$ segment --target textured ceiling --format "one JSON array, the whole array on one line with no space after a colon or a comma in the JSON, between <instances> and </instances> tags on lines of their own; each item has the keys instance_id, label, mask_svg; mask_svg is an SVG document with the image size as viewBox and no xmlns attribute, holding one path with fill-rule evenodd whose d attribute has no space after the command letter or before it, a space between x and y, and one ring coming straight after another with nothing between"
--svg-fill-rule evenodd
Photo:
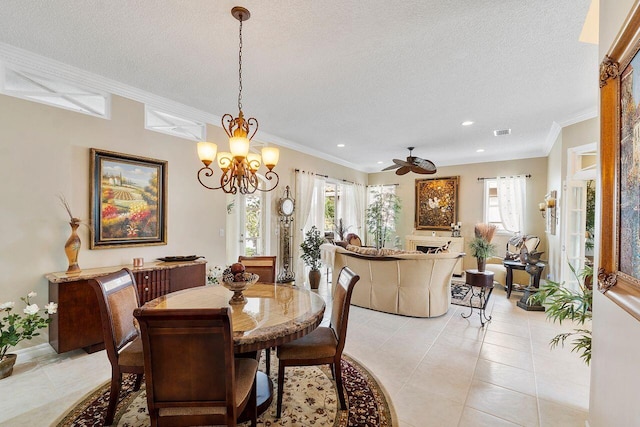
<instances>
[{"instance_id":1,"label":"textured ceiling","mask_svg":"<svg viewBox=\"0 0 640 427\"><path fill-rule=\"evenodd\" d=\"M547 138L554 123L569 123L595 112L597 99L597 46L577 41L591 1L435 0L316 1L278 0L213 1L209 0L112 1L72 0L39 1L1 0L0 41L127 84L219 116L237 112L237 68L238 22L229 15L232 6L241 5L251 10L251 19L243 25L243 111L259 120L262 139L268 142L270 135L346 160L363 170L376 171L407 155L406 146L415 146L414 155L431 159L437 166L547 155ZM512 128L510 136L493 137L493 129ZM463 120L474 120L474 126L461 127Z\"/></svg>"}]
</instances>

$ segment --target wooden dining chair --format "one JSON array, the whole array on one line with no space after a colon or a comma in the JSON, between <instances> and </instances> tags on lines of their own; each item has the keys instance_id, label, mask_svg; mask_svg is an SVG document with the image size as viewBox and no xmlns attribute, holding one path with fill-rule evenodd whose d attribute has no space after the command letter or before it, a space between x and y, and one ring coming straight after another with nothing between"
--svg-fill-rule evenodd
<instances>
[{"instance_id":1,"label":"wooden dining chair","mask_svg":"<svg viewBox=\"0 0 640 427\"><path fill-rule=\"evenodd\" d=\"M270 283L275 283L276 279L276 256L238 256L238 262L242 263L245 267L245 271L260 276L259 282ZM268 377L270 375L271 355L271 348L266 348L265 353L266 373Z\"/></svg>"},{"instance_id":2,"label":"wooden dining chair","mask_svg":"<svg viewBox=\"0 0 640 427\"><path fill-rule=\"evenodd\" d=\"M329 364L335 380L341 409L345 409L346 405L342 383L341 358L345 343L351 296L355 285L360 277L347 267L343 267L339 274L333 298L330 327L319 327L301 338L285 344L278 347L277 352L279 360L278 379L277 414L277 418L281 417L285 367L290 366L307 366Z\"/></svg>"},{"instance_id":3,"label":"wooden dining chair","mask_svg":"<svg viewBox=\"0 0 640 427\"><path fill-rule=\"evenodd\" d=\"M121 386L123 373L131 373L136 374L134 389L139 390L144 372L142 346L137 329L134 323L133 311L139 307L139 298L134 277L129 269L125 268L116 272L89 280L90 285L96 293L101 319L105 347L112 369L111 383L109 399L104 425L112 425Z\"/></svg>"},{"instance_id":4,"label":"wooden dining chair","mask_svg":"<svg viewBox=\"0 0 640 427\"><path fill-rule=\"evenodd\" d=\"M221 425L236 426L238 417L246 407L251 420L251 426L256 426L256 375L258 364L253 358L235 358L234 354L231 312L229 307L204 309L157 309L141 307L134 314L140 325L144 356L147 402L152 426Z\"/></svg>"},{"instance_id":5,"label":"wooden dining chair","mask_svg":"<svg viewBox=\"0 0 640 427\"><path fill-rule=\"evenodd\" d=\"M276 256L239 256L237 261L245 266L245 271L250 273L259 275L260 277L259 281L266 283L275 283L276 279Z\"/></svg>"}]
</instances>

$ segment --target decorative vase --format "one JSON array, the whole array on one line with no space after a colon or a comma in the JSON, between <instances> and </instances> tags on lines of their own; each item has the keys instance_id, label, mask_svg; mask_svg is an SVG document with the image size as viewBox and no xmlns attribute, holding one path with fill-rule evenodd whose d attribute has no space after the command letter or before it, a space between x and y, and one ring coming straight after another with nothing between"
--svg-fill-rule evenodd
<instances>
[{"instance_id":1,"label":"decorative vase","mask_svg":"<svg viewBox=\"0 0 640 427\"><path fill-rule=\"evenodd\" d=\"M80 220L74 217L69 224L70 224L72 231L70 236L65 244L65 252L69 262L69 266L66 272L71 272L80 270L78 263L78 256L81 245L81 240L77 234L77 230L80 224Z\"/></svg>"},{"instance_id":2,"label":"decorative vase","mask_svg":"<svg viewBox=\"0 0 640 427\"><path fill-rule=\"evenodd\" d=\"M486 263L486 258L477 258L477 266L478 272L483 272L485 271Z\"/></svg>"},{"instance_id":3,"label":"decorative vase","mask_svg":"<svg viewBox=\"0 0 640 427\"><path fill-rule=\"evenodd\" d=\"M321 278L321 273L319 269L311 269L309 272L309 281L311 289L318 289L320 280Z\"/></svg>"},{"instance_id":4,"label":"decorative vase","mask_svg":"<svg viewBox=\"0 0 640 427\"><path fill-rule=\"evenodd\" d=\"M0 361L0 379L2 379L11 376L17 358L17 354L6 354L4 359Z\"/></svg>"}]
</instances>

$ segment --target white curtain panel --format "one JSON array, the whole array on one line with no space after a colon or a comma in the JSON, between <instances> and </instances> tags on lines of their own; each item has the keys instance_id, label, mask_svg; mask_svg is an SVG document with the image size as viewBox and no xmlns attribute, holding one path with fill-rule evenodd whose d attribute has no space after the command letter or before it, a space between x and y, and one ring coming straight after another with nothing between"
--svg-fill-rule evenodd
<instances>
[{"instance_id":1,"label":"white curtain panel","mask_svg":"<svg viewBox=\"0 0 640 427\"><path fill-rule=\"evenodd\" d=\"M355 211L355 215L356 233L363 238L365 234L364 221L365 211L366 189L365 185L361 184L354 184L354 199L355 203L354 207Z\"/></svg>"},{"instance_id":2,"label":"white curtain panel","mask_svg":"<svg viewBox=\"0 0 640 427\"><path fill-rule=\"evenodd\" d=\"M500 216L505 230L514 233L518 232L520 233L524 232L525 217L526 189L526 177L523 175L508 177L497 177L497 192Z\"/></svg>"},{"instance_id":3,"label":"white curtain panel","mask_svg":"<svg viewBox=\"0 0 640 427\"><path fill-rule=\"evenodd\" d=\"M343 225L346 229L346 233L352 232L357 233L357 220L355 194L355 188L353 184L349 183L339 183L338 185L339 199L336 211L336 225L340 219L342 219Z\"/></svg>"},{"instance_id":4,"label":"white curtain panel","mask_svg":"<svg viewBox=\"0 0 640 427\"><path fill-rule=\"evenodd\" d=\"M325 182L324 178L319 177L312 173L299 171L296 176L296 195L297 213L294 226L294 238L291 252L295 260L294 264L297 284L301 285L307 281L307 277L305 265L300 256L300 245L304 238L305 233L314 225L322 232L324 228L324 186Z\"/></svg>"}]
</instances>

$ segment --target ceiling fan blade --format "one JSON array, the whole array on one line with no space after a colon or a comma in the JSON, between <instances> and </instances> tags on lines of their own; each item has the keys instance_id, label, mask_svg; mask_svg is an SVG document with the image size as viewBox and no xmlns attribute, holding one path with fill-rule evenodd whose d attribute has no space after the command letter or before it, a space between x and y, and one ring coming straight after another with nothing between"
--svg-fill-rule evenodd
<instances>
[{"instance_id":1,"label":"ceiling fan blade","mask_svg":"<svg viewBox=\"0 0 640 427\"><path fill-rule=\"evenodd\" d=\"M435 170L424 169L414 165L410 168L412 173L413 172L419 174L432 174L436 172Z\"/></svg>"},{"instance_id":2,"label":"ceiling fan blade","mask_svg":"<svg viewBox=\"0 0 640 427\"><path fill-rule=\"evenodd\" d=\"M404 175L411 171L411 167L409 166L403 166L394 172L398 175Z\"/></svg>"},{"instance_id":3,"label":"ceiling fan blade","mask_svg":"<svg viewBox=\"0 0 640 427\"><path fill-rule=\"evenodd\" d=\"M425 171L429 171L426 173L435 173L437 169L434 163L428 160L416 157L414 157L413 160L413 165L425 170Z\"/></svg>"},{"instance_id":4,"label":"ceiling fan blade","mask_svg":"<svg viewBox=\"0 0 640 427\"><path fill-rule=\"evenodd\" d=\"M393 161L396 165L403 166L411 166L411 163L403 160L397 159L393 159Z\"/></svg>"},{"instance_id":5,"label":"ceiling fan blade","mask_svg":"<svg viewBox=\"0 0 640 427\"><path fill-rule=\"evenodd\" d=\"M396 169L400 167L400 165L392 165L387 167L383 169L382 170L382 171L386 171Z\"/></svg>"}]
</instances>

